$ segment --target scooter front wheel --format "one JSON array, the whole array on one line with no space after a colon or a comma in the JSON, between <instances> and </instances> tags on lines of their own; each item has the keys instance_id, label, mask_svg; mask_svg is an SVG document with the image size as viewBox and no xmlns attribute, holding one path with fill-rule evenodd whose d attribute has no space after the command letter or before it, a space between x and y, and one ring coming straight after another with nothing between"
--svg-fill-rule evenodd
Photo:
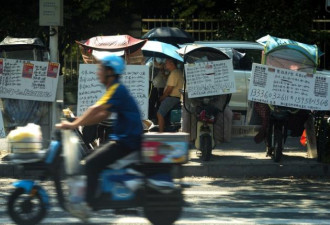
<instances>
[{"instance_id":1,"label":"scooter front wheel","mask_svg":"<svg viewBox=\"0 0 330 225\"><path fill-rule=\"evenodd\" d=\"M32 195L30 193L26 193L23 188L17 188L10 196L7 205L8 213L12 220L16 223L20 225L34 225L39 223L46 215L47 211L46 206L42 200L41 196L38 191Z\"/></svg>"}]
</instances>

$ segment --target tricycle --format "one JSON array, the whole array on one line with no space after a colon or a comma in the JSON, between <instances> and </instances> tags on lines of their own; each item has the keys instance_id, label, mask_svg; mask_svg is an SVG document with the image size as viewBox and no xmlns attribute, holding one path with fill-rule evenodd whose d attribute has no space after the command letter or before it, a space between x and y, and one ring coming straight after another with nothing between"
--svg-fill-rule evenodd
<instances>
[{"instance_id":1,"label":"tricycle","mask_svg":"<svg viewBox=\"0 0 330 225\"><path fill-rule=\"evenodd\" d=\"M311 74L315 73L318 64L319 50L316 45L310 45L287 39L278 38L268 35L257 40L260 44L264 45L264 49L262 61L262 64L280 68L309 73ZM304 128L303 127L304 123L307 119L310 112L302 109L276 105L268 104L267 110L268 112L268 124L264 127L267 127L266 134L266 155L272 157L275 162L279 162L281 159L284 146L288 135L289 125L295 122L292 126L291 135L301 135ZM265 104L258 104L263 106Z\"/></svg>"}]
</instances>

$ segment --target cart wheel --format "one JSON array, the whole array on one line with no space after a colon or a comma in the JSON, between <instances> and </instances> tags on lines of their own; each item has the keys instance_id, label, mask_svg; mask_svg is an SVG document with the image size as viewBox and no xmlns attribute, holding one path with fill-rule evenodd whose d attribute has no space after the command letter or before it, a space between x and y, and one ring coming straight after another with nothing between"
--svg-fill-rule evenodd
<instances>
[{"instance_id":1,"label":"cart wheel","mask_svg":"<svg viewBox=\"0 0 330 225\"><path fill-rule=\"evenodd\" d=\"M274 136L273 141L274 145L274 151L273 158L274 162L279 162L281 160L283 148L283 127L280 125L278 125L274 130Z\"/></svg>"},{"instance_id":2,"label":"cart wheel","mask_svg":"<svg viewBox=\"0 0 330 225\"><path fill-rule=\"evenodd\" d=\"M274 121L270 120L269 123L266 134L265 142L266 146L266 157L272 157L274 152Z\"/></svg>"},{"instance_id":3,"label":"cart wheel","mask_svg":"<svg viewBox=\"0 0 330 225\"><path fill-rule=\"evenodd\" d=\"M209 161L211 157L212 153L212 141L211 136L207 135L203 136L202 135L200 142L200 146L202 154L202 160L205 161Z\"/></svg>"}]
</instances>

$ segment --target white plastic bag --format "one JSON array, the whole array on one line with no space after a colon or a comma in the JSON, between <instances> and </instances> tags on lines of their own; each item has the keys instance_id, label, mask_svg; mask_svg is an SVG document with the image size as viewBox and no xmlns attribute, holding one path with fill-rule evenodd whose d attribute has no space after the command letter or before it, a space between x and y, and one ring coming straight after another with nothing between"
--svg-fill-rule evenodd
<instances>
[{"instance_id":1,"label":"white plastic bag","mask_svg":"<svg viewBox=\"0 0 330 225\"><path fill-rule=\"evenodd\" d=\"M71 176L80 174L81 170L81 166L80 162L81 158L81 155L79 151L79 140L76 134L71 130L62 130L62 140L63 146L64 160L65 170L67 175Z\"/></svg>"},{"instance_id":2,"label":"white plastic bag","mask_svg":"<svg viewBox=\"0 0 330 225\"><path fill-rule=\"evenodd\" d=\"M42 147L42 135L40 126L36 124L30 123L25 126L21 127L17 127L17 128L9 132L8 136L7 137L8 142L10 145L11 149L11 153L26 153L35 152L39 151Z\"/></svg>"}]
</instances>

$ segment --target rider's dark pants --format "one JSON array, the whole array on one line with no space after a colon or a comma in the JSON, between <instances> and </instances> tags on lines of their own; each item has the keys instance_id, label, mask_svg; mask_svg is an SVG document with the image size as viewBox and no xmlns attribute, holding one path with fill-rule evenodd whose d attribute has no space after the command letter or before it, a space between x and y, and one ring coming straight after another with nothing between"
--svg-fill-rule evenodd
<instances>
[{"instance_id":1,"label":"rider's dark pants","mask_svg":"<svg viewBox=\"0 0 330 225\"><path fill-rule=\"evenodd\" d=\"M86 163L85 167L87 178L86 200L89 205L92 206L94 205L95 196L98 183L98 179L101 172L104 169L110 164L114 163L117 160L131 153L132 153L132 149L124 145L119 143L110 142L103 145L98 148L90 155L86 157Z\"/></svg>"}]
</instances>

